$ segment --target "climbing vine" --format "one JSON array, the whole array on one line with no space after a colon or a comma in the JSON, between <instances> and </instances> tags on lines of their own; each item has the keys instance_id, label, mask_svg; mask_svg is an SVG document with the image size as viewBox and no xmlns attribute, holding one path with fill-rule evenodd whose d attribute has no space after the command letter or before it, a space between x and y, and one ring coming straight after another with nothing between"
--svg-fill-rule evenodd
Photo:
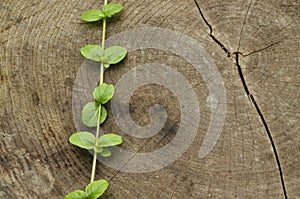
<instances>
[{"instance_id":1,"label":"climbing vine","mask_svg":"<svg viewBox=\"0 0 300 199\"><path fill-rule=\"evenodd\" d=\"M115 146L121 144L123 141L121 136L114 134L105 134L100 137L100 132L101 124L107 119L107 111L104 105L111 100L114 94L114 85L104 83L104 69L109 67L114 64L116 64L123 60L127 56L127 51L124 47L118 46L114 46L107 48L105 48L106 31L107 19L121 12L123 8L120 4L107 3L107 0L104 0L104 4L101 10L89 10L82 13L81 18L84 22L94 22L102 20L103 23L102 28L102 45L87 45L81 48L81 54L86 58L100 63L99 85L94 90L93 94L94 101L88 103L83 107L82 114L82 123L88 127L96 127L96 135L90 132L78 132L70 136L69 140L72 144L81 148L93 151L93 160L90 183L86 186L85 191L81 190L76 190L65 196L65 199L97 199L105 192L109 185L108 181L103 179L95 181L95 175L97 160L97 155L99 154L104 157L108 157L111 156L111 152L108 147Z\"/></svg>"}]
</instances>

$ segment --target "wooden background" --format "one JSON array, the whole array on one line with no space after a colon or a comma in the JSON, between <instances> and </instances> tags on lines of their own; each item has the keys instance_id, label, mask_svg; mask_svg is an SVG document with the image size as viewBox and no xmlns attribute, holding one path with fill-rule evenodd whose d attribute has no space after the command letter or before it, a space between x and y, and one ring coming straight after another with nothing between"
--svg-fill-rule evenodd
<instances>
[{"instance_id":1,"label":"wooden background","mask_svg":"<svg viewBox=\"0 0 300 199\"><path fill-rule=\"evenodd\" d=\"M176 30L198 41L214 60L222 76L227 90L227 116L225 126L218 142L212 152L203 159L198 159L198 151L207 130L210 114L205 104L207 89L200 75L195 75L195 70L179 57L169 53L150 49L130 53L125 61L112 69L106 75L106 82L116 83L121 75L138 64L156 62L170 65L179 70L195 87L201 110L201 119L197 136L192 145L184 155L171 165L155 172L143 174L134 174L119 172L99 164L96 177L110 180L110 187L103 198L163 198L286 198L300 198L300 102L299 97L300 75L300 28L299 24L300 10L300 0L268 0L260 1L224 0L197 1L204 16L201 16L195 2L191 0L123 0L114 2L124 4L124 12L117 18L113 19L108 27L107 34L111 36L126 30L145 27L158 27ZM89 25L81 23L79 16L85 10L99 8L103 2L96 0L85 1L73 0L60 1L56 0L42 1L34 0L1 0L0 5L0 139L0 198L61 198L70 191L83 188L89 181L92 158L88 152L72 146L68 143L68 136L76 131L73 121L72 110L72 91L77 72L84 59L79 52L80 47L89 43L100 43L100 24ZM123 135L125 141L122 147L134 151L152 151L165 145L171 140L176 132L180 116L176 99L167 89L151 86L144 86L131 97L132 117L140 126L149 123L149 117L145 113L154 102L164 104L169 114L168 122L158 137L147 140L134 139L119 131L111 116L103 128Z\"/></svg>"}]
</instances>

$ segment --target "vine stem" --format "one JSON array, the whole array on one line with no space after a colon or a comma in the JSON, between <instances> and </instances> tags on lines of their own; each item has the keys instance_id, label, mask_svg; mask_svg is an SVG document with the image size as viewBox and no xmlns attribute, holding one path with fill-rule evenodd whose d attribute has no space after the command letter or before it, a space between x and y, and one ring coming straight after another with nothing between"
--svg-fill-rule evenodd
<instances>
[{"instance_id":1,"label":"vine stem","mask_svg":"<svg viewBox=\"0 0 300 199\"><path fill-rule=\"evenodd\" d=\"M101 110L102 106L100 105L98 109L98 115L96 135L96 145L98 145L98 140L100 132L100 128L101 114ZM97 152L94 151L93 160L91 176L91 183L93 182L95 178L95 174L97 162ZM102 48L105 49L105 45L106 31L106 18L103 19L102 36ZM104 64L105 63L101 62L100 67L100 81L99 85L101 85L103 83L104 79ZM107 0L104 0L104 6L107 5Z\"/></svg>"}]
</instances>

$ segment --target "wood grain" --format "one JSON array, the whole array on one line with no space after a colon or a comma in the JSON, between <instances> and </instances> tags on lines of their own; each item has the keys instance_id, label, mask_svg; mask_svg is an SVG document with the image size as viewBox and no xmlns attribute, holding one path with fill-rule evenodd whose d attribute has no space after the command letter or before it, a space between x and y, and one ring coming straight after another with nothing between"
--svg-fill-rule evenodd
<instances>
[{"instance_id":1,"label":"wood grain","mask_svg":"<svg viewBox=\"0 0 300 199\"><path fill-rule=\"evenodd\" d=\"M207 22L201 17L194 1L164 0L123 0L117 2L124 5L124 12L117 18L111 20L107 34L111 36L126 30L145 27L157 27L173 29L187 35L196 40L209 53L222 75L227 91L227 111L226 123L219 141L209 155L203 159L198 159L198 152L208 127L211 112L206 105L207 89L204 81L191 65L181 58L173 54L152 49L130 53L124 62L106 73L106 82L115 83L128 70L142 63L155 62L170 65L182 73L195 88L200 105L201 119L196 139L186 153L172 165L154 172L143 174L135 174L120 172L99 164L96 177L110 179L110 187L103 198L243 198L284 198L283 186L274 152L266 128L268 128L278 154L284 185L288 198L300 198L300 110L299 90L300 82L299 64L300 44L300 2L289 0L244 1L238 0L221 1L221 0L197 1ZM68 0L64 1L52 0L47 1L1 0L0 5L0 98L1 102L0 111L0 197L5 199L14 198L61 198L70 191L83 188L89 181L92 158L89 153L74 147L68 143L68 138L75 130L72 114L72 91L77 71L85 59L80 56L79 48L88 43L100 43L100 31L99 24L83 24L79 18L82 11L100 7L102 3L95 0L88 1ZM124 137L124 149L133 150L152 151L165 145L173 138L180 118L176 97L166 89L148 86L138 90L132 98L132 118L141 125L149 124L149 117L145 113L153 103L160 103L165 105L169 115L166 126L158 136L144 140L133 138L120 131L111 117L103 127L105 131L120 132ZM236 56L238 52L238 61L246 86L258 105L266 125L248 97L238 70ZM226 47L231 56L227 57L220 44ZM214 35L219 44L210 36Z\"/></svg>"}]
</instances>

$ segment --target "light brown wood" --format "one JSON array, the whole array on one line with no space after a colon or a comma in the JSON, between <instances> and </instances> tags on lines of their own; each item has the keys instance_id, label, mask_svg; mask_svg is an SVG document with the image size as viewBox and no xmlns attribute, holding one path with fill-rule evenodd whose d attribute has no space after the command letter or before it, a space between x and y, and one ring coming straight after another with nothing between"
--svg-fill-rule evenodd
<instances>
[{"instance_id":1,"label":"light brown wood","mask_svg":"<svg viewBox=\"0 0 300 199\"><path fill-rule=\"evenodd\" d=\"M192 84L199 100L201 117L198 134L192 145L182 157L164 169L144 174L133 174L120 172L99 164L95 177L110 179L110 186L103 198L234 198L285 198L277 162L266 129L256 109L247 96L238 71L235 52L239 52L239 62L247 87L257 103L274 141L278 154L288 198L300 198L300 102L299 97L300 75L299 70L300 56L300 33L299 24L300 2L288 0L244 1L198 0L204 17L212 28L212 34L232 54L229 59L222 48L211 38L209 27L201 17L194 1L166 0L130 0L117 2L124 5L124 11L119 17L112 20L108 26L107 35L111 36L126 30L144 27L158 27L172 29L187 35L199 42L210 55L221 73L227 90L227 113L225 126L218 142L210 153L203 159L198 159L198 152L208 127L211 112L206 105L207 89L204 81L191 65L181 58L171 53L150 49L130 53L123 63L106 72L106 82L116 83L123 73L140 64L154 62L170 65L179 70ZM89 182L92 158L88 152L72 146L68 143L68 138L75 130L72 113L72 91L77 72L84 60L78 50L87 43L100 43L100 24L90 25L82 23L79 18L82 11L101 7L101 1L52 0L48 1L2 0L0 4L0 104L0 198L61 198L70 191L82 188ZM174 137L180 117L177 99L170 91L151 86L147 86L138 90L132 98L132 118L141 125L149 124L149 117L144 114L153 103L160 103L165 105L169 115L166 126L159 135L144 141L128 136L119 130L111 117L103 127L105 131L118 132L124 136L124 148L130 150L152 151L162 147Z\"/></svg>"}]
</instances>

